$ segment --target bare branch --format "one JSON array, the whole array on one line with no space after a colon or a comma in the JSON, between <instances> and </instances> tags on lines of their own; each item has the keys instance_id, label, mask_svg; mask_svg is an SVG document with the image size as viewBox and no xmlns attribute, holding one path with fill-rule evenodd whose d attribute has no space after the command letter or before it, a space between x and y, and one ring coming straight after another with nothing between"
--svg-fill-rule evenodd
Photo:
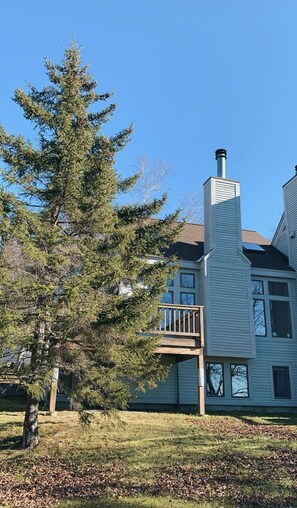
<instances>
[{"instance_id":1,"label":"bare branch","mask_svg":"<svg viewBox=\"0 0 297 508\"><path fill-rule=\"evenodd\" d=\"M182 208L182 219L186 222L190 222L198 224L203 222L203 200L202 195L198 192L194 193L190 193L183 196L180 205L181 210Z\"/></svg>"},{"instance_id":2,"label":"bare branch","mask_svg":"<svg viewBox=\"0 0 297 508\"><path fill-rule=\"evenodd\" d=\"M135 165L136 171L140 176L134 188L133 193L137 200L142 203L145 204L152 200L162 188L167 179L172 173L172 172L167 162L163 161L150 161L147 156L142 156Z\"/></svg>"}]
</instances>

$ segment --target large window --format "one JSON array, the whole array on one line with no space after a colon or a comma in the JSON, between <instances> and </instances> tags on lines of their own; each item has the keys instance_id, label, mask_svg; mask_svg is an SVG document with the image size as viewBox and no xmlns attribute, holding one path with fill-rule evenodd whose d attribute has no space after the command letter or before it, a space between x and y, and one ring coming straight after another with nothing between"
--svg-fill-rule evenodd
<instances>
[{"instance_id":1,"label":"large window","mask_svg":"<svg viewBox=\"0 0 297 508\"><path fill-rule=\"evenodd\" d=\"M276 281L252 280L253 305L254 319L254 327L255 335L262 337L269 335L273 337L288 338L292 338L292 330L290 308L289 293L288 282Z\"/></svg>"},{"instance_id":2,"label":"large window","mask_svg":"<svg viewBox=\"0 0 297 508\"><path fill-rule=\"evenodd\" d=\"M291 397L290 377L289 372L289 366L272 366L273 377L274 393L274 397L278 399L290 399Z\"/></svg>"},{"instance_id":3,"label":"large window","mask_svg":"<svg viewBox=\"0 0 297 508\"><path fill-rule=\"evenodd\" d=\"M224 381L223 368L223 364L219 363L206 363L206 376L207 396L224 396Z\"/></svg>"},{"instance_id":4,"label":"large window","mask_svg":"<svg viewBox=\"0 0 297 508\"><path fill-rule=\"evenodd\" d=\"M212 362L206 362L205 368L206 388L206 397L227 397L246 399L250 397L249 388L248 367L247 363L240 364L238 363L221 363L216 361Z\"/></svg>"},{"instance_id":5,"label":"large window","mask_svg":"<svg viewBox=\"0 0 297 508\"><path fill-rule=\"evenodd\" d=\"M231 378L231 391L232 397L241 398L245 398L249 397L248 382L248 366L245 364L230 364Z\"/></svg>"},{"instance_id":6,"label":"large window","mask_svg":"<svg viewBox=\"0 0 297 508\"><path fill-rule=\"evenodd\" d=\"M292 337L290 310L289 301L284 301L270 300L270 311L271 321L272 337L285 337L289 338Z\"/></svg>"}]
</instances>

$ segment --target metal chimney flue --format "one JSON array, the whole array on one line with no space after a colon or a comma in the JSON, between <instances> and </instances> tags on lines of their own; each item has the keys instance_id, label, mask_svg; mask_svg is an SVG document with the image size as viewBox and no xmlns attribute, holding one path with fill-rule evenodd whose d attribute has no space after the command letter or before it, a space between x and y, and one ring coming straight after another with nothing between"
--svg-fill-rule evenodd
<instances>
[{"instance_id":1,"label":"metal chimney flue","mask_svg":"<svg viewBox=\"0 0 297 508\"><path fill-rule=\"evenodd\" d=\"M224 149L217 149L215 153L215 157L217 161L217 176L221 178L226 178L226 167L227 151Z\"/></svg>"}]
</instances>

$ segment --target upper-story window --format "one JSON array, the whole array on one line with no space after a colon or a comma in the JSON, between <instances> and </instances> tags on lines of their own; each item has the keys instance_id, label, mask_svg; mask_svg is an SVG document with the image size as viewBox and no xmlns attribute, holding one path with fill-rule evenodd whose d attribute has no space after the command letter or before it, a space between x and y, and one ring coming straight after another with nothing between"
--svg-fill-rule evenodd
<instances>
[{"instance_id":1,"label":"upper-story window","mask_svg":"<svg viewBox=\"0 0 297 508\"><path fill-rule=\"evenodd\" d=\"M254 317L254 325L255 335L263 337L269 335L273 337L290 338L292 337L292 331L290 307L288 282L276 281L252 280L253 305Z\"/></svg>"},{"instance_id":2,"label":"upper-story window","mask_svg":"<svg viewBox=\"0 0 297 508\"><path fill-rule=\"evenodd\" d=\"M161 303L166 304L172 304L173 302L173 292L171 291L166 291L168 292L164 292L161 298Z\"/></svg>"},{"instance_id":3,"label":"upper-story window","mask_svg":"<svg viewBox=\"0 0 297 508\"><path fill-rule=\"evenodd\" d=\"M173 287L174 285L174 279L169 277L167 279L167 286L169 287Z\"/></svg>"},{"instance_id":4,"label":"upper-story window","mask_svg":"<svg viewBox=\"0 0 297 508\"><path fill-rule=\"evenodd\" d=\"M186 271L180 273L180 290L181 288L180 297L180 302L182 305L191 306L195 305L195 275L194 273L186 272Z\"/></svg>"},{"instance_id":5,"label":"upper-story window","mask_svg":"<svg viewBox=\"0 0 297 508\"><path fill-rule=\"evenodd\" d=\"M195 295L194 293L186 292L181 292L180 295L180 302L182 305L186 305L191 306L195 305Z\"/></svg>"},{"instance_id":6,"label":"upper-story window","mask_svg":"<svg viewBox=\"0 0 297 508\"><path fill-rule=\"evenodd\" d=\"M180 276L180 286L184 288L194 288L195 286L195 279L194 274L188 273L181 273Z\"/></svg>"}]
</instances>

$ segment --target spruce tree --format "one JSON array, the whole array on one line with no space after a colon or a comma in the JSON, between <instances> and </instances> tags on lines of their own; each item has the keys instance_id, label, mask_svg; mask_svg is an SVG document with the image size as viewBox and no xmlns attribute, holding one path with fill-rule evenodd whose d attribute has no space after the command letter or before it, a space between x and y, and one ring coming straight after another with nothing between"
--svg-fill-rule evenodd
<instances>
[{"instance_id":1,"label":"spruce tree","mask_svg":"<svg viewBox=\"0 0 297 508\"><path fill-rule=\"evenodd\" d=\"M14 100L22 108L25 118L33 123L38 138L31 142L19 135L10 135L0 126L0 156L2 160L2 185L0 191L0 250L0 335L1 355L7 360L1 364L2 373L17 375L27 394L27 404L24 422L23 447L34 447L38 442L38 406L50 384L54 368L58 367L65 373L73 375L76 381L69 395L79 410L85 405L105 409L126 408L131 398L131 390L155 385L164 375L158 355L154 354L156 339L150 333L160 297L166 286L166 279L172 272L172 266L159 256L175 237L177 213L170 214L162 220L156 218L166 200L166 195L145 204L120 206L116 204L119 193L128 192L136 182L138 175L122 180L115 168L116 153L128 143L132 131L130 127L109 138L100 131L115 109L115 104L109 104L110 93L98 94L96 82L81 62L79 48L72 43L59 66L45 61L49 85L40 91L31 85L27 93L19 89L14 93ZM106 101L106 105L96 113L95 105ZM148 255L155 256L155 263L148 262Z\"/></svg>"}]
</instances>

